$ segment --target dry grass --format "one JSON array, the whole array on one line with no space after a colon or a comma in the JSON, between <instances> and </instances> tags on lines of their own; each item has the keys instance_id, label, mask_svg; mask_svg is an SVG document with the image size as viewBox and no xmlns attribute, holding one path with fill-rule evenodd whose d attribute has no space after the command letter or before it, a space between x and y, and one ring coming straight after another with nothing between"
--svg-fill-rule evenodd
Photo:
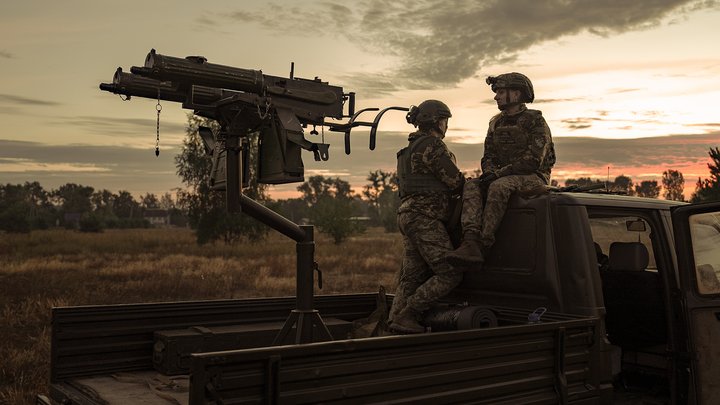
<instances>
[{"instance_id":1,"label":"dry grass","mask_svg":"<svg viewBox=\"0 0 720 405\"><path fill-rule=\"evenodd\" d=\"M37 231L27 235L0 234L0 404L32 404L35 394L48 392L50 347L50 308L55 306L106 304L200 299L241 298L295 295L295 242L276 234L261 244L252 244L197 246L191 231L180 229L149 229L145 230L116 230L94 235L62 230ZM396 271L400 268L402 248L400 236L373 229L338 246L323 235L316 235L316 260L323 272L324 284L322 294L377 291L379 285L383 285L390 291L394 291Z\"/></svg>"}]
</instances>

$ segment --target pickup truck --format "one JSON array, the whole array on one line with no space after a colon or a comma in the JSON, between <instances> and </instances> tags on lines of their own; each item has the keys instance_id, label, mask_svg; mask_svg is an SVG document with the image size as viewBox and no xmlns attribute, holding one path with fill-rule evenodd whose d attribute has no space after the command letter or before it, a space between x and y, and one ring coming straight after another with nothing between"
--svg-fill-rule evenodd
<instances>
[{"instance_id":1,"label":"pickup truck","mask_svg":"<svg viewBox=\"0 0 720 405\"><path fill-rule=\"evenodd\" d=\"M604 404L617 403L720 404L720 203L692 204L606 194L553 192L533 197L513 196L487 263L480 269L467 269L463 282L433 311L446 317L445 327L432 327L424 334L359 337L354 332L360 319L381 321L393 296L374 294L313 296L312 304L322 322L309 327L313 342L294 344L281 338L301 329L301 320L290 329L282 325L295 306L295 297L53 308L50 395L37 395L37 404L270 404L343 403Z\"/></svg>"}]
</instances>

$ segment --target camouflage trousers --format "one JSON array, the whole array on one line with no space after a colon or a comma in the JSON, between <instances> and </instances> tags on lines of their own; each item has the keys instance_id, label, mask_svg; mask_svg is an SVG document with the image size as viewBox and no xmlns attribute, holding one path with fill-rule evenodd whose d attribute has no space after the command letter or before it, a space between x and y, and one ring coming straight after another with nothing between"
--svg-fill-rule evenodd
<instances>
[{"instance_id":1,"label":"camouflage trousers","mask_svg":"<svg viewBox=\"0 0 720 405\"><path fill-rule=\"evenodd\" d=\"M394 300L389 316L391 321L406 305L418 312L425 311L440 298L446 295L462 281L463 271L454 268L445 261L445 255L453 249L445 224L441 220L432 218L415 212L403 212L398 215L398 224L403 236L404 254L402 265Z\"/></svg>"},{"instance_id":2,"label":"camouflage trousers","mask_svg":"<svg viewBox=\"0 0 720 405\"><path fill-rule=\"evenodd\" d=\"M469 181L465 183L463 190L463 201L461 219L461 224L464 236L470 233L479 236L481 245L488 249L495 243L495 234L501 222L506 211L509 200L513 192L529 192L543 187L547 184L535 174L529 175L510 175L499 178L486 186L481 186L477 181ZM484 202L484 192L487 196Z\"/></svg>"}]
</instances>

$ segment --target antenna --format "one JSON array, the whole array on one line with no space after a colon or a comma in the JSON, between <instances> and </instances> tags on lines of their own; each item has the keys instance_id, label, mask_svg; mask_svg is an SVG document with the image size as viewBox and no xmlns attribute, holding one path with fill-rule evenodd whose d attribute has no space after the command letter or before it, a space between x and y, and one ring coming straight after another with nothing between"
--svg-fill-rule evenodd
<instances>
[{"instance_id":1,"label":"antenna","mask_svg":"<svg viewBox=\"0 0 720 405\"><path fill-rule=\"evenodd\" d=\"M289 76L290 80L293 80L294 78L294 62L291 62L291 68Z\"/></svg>"},{"instance_id":2,"label":"antenna","mask_svg":"<svg viewBox=\"0 0 720 405\"><path fill-rule=\"evenodd\" d=\"M607 176L605 184L606 192L609 192L609 182L610 170L610 166L608 166L607 169Z\"/></svg>"}]
</instances>

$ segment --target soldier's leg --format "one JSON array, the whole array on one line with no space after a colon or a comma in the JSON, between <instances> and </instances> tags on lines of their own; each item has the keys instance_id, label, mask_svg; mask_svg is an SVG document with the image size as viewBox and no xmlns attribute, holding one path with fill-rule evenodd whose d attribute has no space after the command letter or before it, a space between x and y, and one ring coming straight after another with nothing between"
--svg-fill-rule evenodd
<instances>
[{"instance_id":1,"label":"soldier's leg","mask_svg":"<svg viewBox=\"0 0 720 405\"><path fill-rule=\"evenodd\" d=\"M477 181L470 181L465 183L463 190L463 203L461 219L463 234L463 239L461 245L455 250L448 253L446 260L452 265L458 267L466 267L477 266L483 262L484 258L480 243L480 236L482 228L483 202L483 188Z\"/></svg>"},{"instance_id":2,"label":"soldier's leg","mask_svg":"<svg viewBox=\"0 0 720 405\"><path fill-rule=\"evenodd\" d=\"M533 174L529 175L511 175L500 178L492 182L488 188L486 204L483 213L482 224L482 228L480 236L480 242L483 248L487 251L495 242L495 234L501 222L506 211L509 200L513 192L528 190L532 190L544 185L544 182L536 175Z\"/></svg>"},{"instance_id":3,"label":"soldier's leg","mask_svg":"<svg viewBox=\"0 0 720 405\"><path fill-rule=\"evenodd\" d=\"M411 224L411 228L417 227L425 230L425 232L414 232L408 234L432 272L432 276L419 286L412 295L407 298L406 305L417 313L421 313L429 308L441 298L446 295L462 281L463 274L462 270L452 267L445 259L446 254L452 249L451 241L444 225L441 221L427 218Z\"/></svg>"},{"instance_id":4,"label":"soldier's leg","mask_svg":"<svg viewBox=\"0 0 720 405\"><path fill-rule=\"evenodd\" d=\"M463 234L468 233L475 233L479 234L481 230L481 225L483 206L483 198L481 186L475 181L467 181L463 187L462 204L461 223Z\"/></svg>"},{"instance_id":5,"label":"soldier's leg","mask_svg":"<svg viewBox=\"0 0 720 405\"><path fill-rule=\"evenodd\" d=\"M408 213L402 213L398 218L399 227L403 236L404 255L401 270L398 276L398 283L396 288L392 306L388 316L391 322L406 305L407 298L413 294L419 286L423 284L432 274L428 266L411 239L405 232L407 224L412 222L418 214Z\"/></svg>"}]
</instances>

